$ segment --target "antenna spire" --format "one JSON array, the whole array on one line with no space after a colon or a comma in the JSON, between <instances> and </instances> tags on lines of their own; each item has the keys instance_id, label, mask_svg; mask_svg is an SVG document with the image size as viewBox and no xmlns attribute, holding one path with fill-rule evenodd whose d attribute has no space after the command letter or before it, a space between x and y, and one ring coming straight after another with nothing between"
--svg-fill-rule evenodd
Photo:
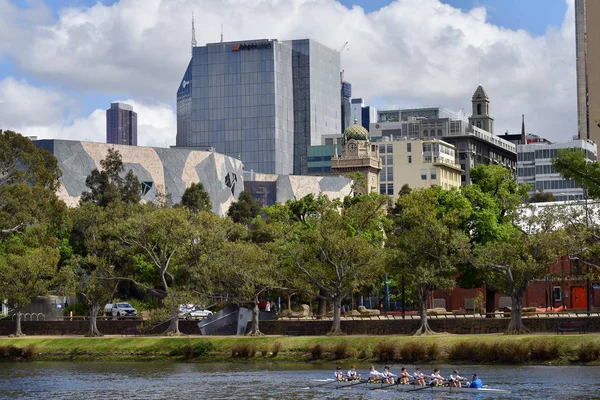
<instances>
[{"instance_id":1,"label":"antenna spire","mask_svg":"<svg viewBox=\"0 0 600 400\"><path fill-rule=\"evenodd\" d=\"M192 13L192 37L191 41L192 53L193 56L193 48L196 47L197 44L195 36L195 31L194 20L193 11Z\"/></svg>"},{"instance_id":2,"label":"antenna spire","mask_svg":"<svg viewBox=\"0 0 600 400\"><path fill-rule=\"evenodd\" d=\"M221 31L220 42L223 43L223 26L221 23Z\"/></svg>"}]
</instances>

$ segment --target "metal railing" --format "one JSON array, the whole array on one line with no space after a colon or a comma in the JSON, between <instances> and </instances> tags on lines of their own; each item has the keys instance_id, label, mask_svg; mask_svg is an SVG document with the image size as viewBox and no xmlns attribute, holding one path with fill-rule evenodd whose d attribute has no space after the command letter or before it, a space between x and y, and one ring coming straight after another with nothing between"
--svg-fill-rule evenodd
<instances>
[{"instance_id":1,"label":"metal railing","mask_svg":"<svg viewBox=\"0 0 600 400\"><path fill-rule=\"evenodd\" d=\"M498 312L496 313L452 313L437 315L428 315L428 319L483 319L487 318L492 319L503 319L510 320L510 312ZM577 318L600 317L600 312L596 311L588 313L584 311L580 312L566 311L564 312L540 313L523 313L521 317L525 319L532 318ZM370 315L360 316L342 315L340 319L353 321L368 320L420 320L420 316L413 314L405 314L404 316L400 314L382 314L380 315ZM279 317L279 320L286 321L330 321L334 318L330 315L326 316L311 315L304 317Z\"/></svg>"}]
</instances>

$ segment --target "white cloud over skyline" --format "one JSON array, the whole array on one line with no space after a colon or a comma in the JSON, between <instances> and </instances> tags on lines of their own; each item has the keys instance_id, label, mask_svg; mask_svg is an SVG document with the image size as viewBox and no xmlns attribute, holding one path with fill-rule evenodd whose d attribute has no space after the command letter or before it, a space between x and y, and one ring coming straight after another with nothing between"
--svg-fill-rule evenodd
<instances>
[{"instance_id":1,"label":"white cloud over skyline","mask_svg":"<svg viewBox=\"0 0 600 400\"><path fill-rule=\"evenodd\" d=\"M380 10L367 14L359 7L348 8L333 0L122 0L114 5L62 9L54 19L42 3L25 10L14 7L6 0L0 0L0 25L11 27L12 33L0 33L0 60L7 55L28 80L0 76L0 127L42 137L105 141L105 110L110 104L95 104L90 115L83 114L74 93L128 98L138 115L138 140L140 144L163 146L174 144L176 125L174 105L176 89L190 58L190 13L194 11L198 45L218 41L222 23L226 41L259 38L289 39L308 36L336 50L348 40L348 50L341 55L346 80L352 83L354 97L361 97L380 108L398 107L440 106L455 111L463 108L470 115L471 97L479 82L491 98L491 113L495 120L496 134L520 129L521 114L526 114L527 130L555 141L566 141L577 133L576 118L574 14L573 0L567 0L568 9L562 26L549 28L544 35L533 37L523 30L513 31L488 23L485 8L474 8L468 14L436 0L398 0ZM5 99L13 99L20 93L24 101L8 103Z\"/></svg>"}]
</instances>

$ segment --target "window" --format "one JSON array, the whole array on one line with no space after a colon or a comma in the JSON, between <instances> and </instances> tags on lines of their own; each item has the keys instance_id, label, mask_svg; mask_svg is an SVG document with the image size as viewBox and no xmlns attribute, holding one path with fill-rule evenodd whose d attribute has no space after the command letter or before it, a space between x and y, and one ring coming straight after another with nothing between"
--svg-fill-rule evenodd
<instances>
[{"instance_id":1,"label":"window","mask_svg":"<svg viewBox=\"0 0 600 400\"><path fill-rule=\"evenodd\" d=\"M482 122L478 121L477 120L476 125L478 128L481 128L481 123Z\"/></svg>"},{"instance_id":2,"label":"window","mask_svg":"<svg viewBox=\"0 0 600 400\"><path fill-rule=\"evenodd\" d=\"M430 134L433 138L435 135L435 130L432 129L430 132Z\"/></svg>"},{"instance_id":3,"label":"window","mask_svg":"<svg viewBox=\"0 0 600 400\"><path fill-rule=\"evenodd\" d=\"M481 115L482 113L482 106L481 104L477 104L477 115Z\"/></svg>"},{"instance_id":4,"label":"window","mask_svg":"<svg viewBox=\"0 0 600 400\"><path fill-rule=\"evenodd\" d=\"M412 145L411 143L407 143L407 152L411 152L412 150Z\"/></svg>"},{"instance_id":5,"label":"window","mask_svg":"<svg viewBox=\"0 0 600 400\"><path fill-rule=\"evenodd\" d=\"M410 154L408 157L408 164L411 164L412 162L412 157Z\"/></svg>"},{"instance_id":6,"label":"window","mask_svg":"<svg viewBox=\"0 0 600 400\"><path fill-rule=\"evenodd\" d=\"M393 146L392 144L388 144L387 147L387 153L389 154L393 154Z\"/></svg>"},{"instance_id":7,"label":"window","mask_svg":"<svg viewBox=\"0 0 600 400\"><path fill-rule=\"evenodd\" d=\"M380 194L386 194L386 185L385 183L381 183L380 186Z\"/></svg>"},{"instance_id":8,"label":"window","mask_svg":"<svg viewBox=\"0 0 600 400\"><path fill-rule=\"evenodd\" d=\"M553 291L554 302L555 301L562 301L562 288L559 286L554 286Z\"/></svg>"},{"instance_id":9,"label":"window","mask_svg":"<svg viewBox=\"0 0 600 400\"><path fill-rule=\"evenodd\" d=\"M430 171L431 179L433 180L437 179L437 177L436 168L431 168Z\"/></svg>"},{"instance_id":10,"label":"window","mask_svg":"<svg viewBox=\"0 0 600 400\"><path fill-rule=\"evenodd\" d=\"M438 132L438 136L441 136L439 137L443 136L443 131L440 129L438 129L437 134Z\"/></svg>"},{"instance_id":11,"label":"window","mask_svg":"<svg viewBox=\"0 0 600 400\"><path fill-rule=\"evenodd\" d=\"M389 155L388 154L387 159L386 165L393 165L393 156Z\"/></svg>"},{"instance_id":12,"label":"window","mask_svg":"<svg viewBox=\"0 0 600 400\"><path fill-rule=\"evenodd\" d=\"M333 145L333 138L326 138L325 141L325 145Z\"/></svg>"},{"instance_id":13,"label":"window","mask_svg":"<svg viewBox=\"0 0 600 400\"><path fill-rule=\"evenodd\" d=\"M384 145L380 145L380 152L381 154L385 154L386 152L386 146Z\"/></svg>"},{"instance_id":14,"label":"window","mask_svg":"<svg viewBox=\"0 0 600 400\"><path fill-rule=\"evenodd\" d=\"M387 171L386 173L387 169L388 168L384 167L381 169L380 176L380 181L386 181Z\"/></svg>"},{"instance_id":15,"label":"window","mask_svg":"<svg viewBox=\"0 0 600 400\"><path fill-rule=\"evenodd\" d=\"M395 195L394 194L394 188L393 183L388 183L387 186L387 194L391 196Z\"/></svg>"},{"instance_id":16,"label":"window","mask_svg":"<svg viewBox=\"0 0 600 400\"><path fill-rule=\"evenodd\" d=\"M387 181L393 181L393 169L392 167L388 167L387 170Z\"/></svg>"},{"instance_id":17,"label":"window","mask_svg":"<svg viewBox=\"0 0 600 400\"><path fill-rule=\"evenodd\" d=\"M421 169L421 179L423 180L427 180L427 170L425 169Z\"/></svg>"}]
</instances>

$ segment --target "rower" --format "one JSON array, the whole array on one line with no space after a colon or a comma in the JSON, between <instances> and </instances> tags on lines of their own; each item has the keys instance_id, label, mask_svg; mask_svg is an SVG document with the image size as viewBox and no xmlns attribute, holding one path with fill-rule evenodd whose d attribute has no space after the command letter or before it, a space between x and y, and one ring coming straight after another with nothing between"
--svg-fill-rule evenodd
<instances>
[{"instance_id":1,"label":"rower","mask_svg":"<svg viewBox=\"0 0 600 400\"><path fill-rule=\"evenodd\" d=\"M421 372L420 368L416 368L415 372L413 374L414 384L420 386L425 386L425 375Z\"/></svg>"},{"instance_id":2,"label":"rower","mask_svg":"<svg viewBox=\"0 0 600 400\"><path fill-rule=\"evenodd\" d=\"M453 387L457 387L460 388L461 386L461 380L466 380L466 378L460 376L457 370L454 370L452 374L450 375L448 379L449 383L449 386Z\"/></svg>"},{"instance_id":3,"label":"rower","mask_svg":"<svg viewBox=\"0 0 600 400\"><path fill-rule=\"evenodd\" d=\"M411 376L407 371L405 367L402 367L400 373L399 384L405 385L403 384L408 384Z\"/></svg>"},{"instance_id":4,"label":"rower","mask_svg":"<svg viewBox=\"0 0 600 400\"><path fill-rule=\"evenodd\" d=\"M350 369L347 373L346 376L348 381L355 381L360 379L360 375L358 374L356 370L356 366L353 364Z\"/></svg>"},{"instance_id":5,"label":"rower","mask_svg":"<svg viewBox=\"0 0 600 400\"><path fill-rule=\"evenodd\" d=\"M371 365L368 379L371 382L379 382L382 374L377 371L373 365Z\"/></svg>"},{"instance_id":6,"label":"rower","mask_svg":"<svg viewBox=\"0 0 600 400\"><path fill-rule=\"evenodd\" d=\"M396 375L390 372L388 366L386 366L385 365L384 370L382 374L381 373L382 383L390 384L394 384L394 377L396 377Z\"/></svg>"},{"instance_id":7,"label":"rower","mask_svg":"<svg viewBox=\"0 0 600 400\"><path fill-rule=\"evenodd\" d=\"M340 366L338 366L337 365L336 370L334 373L334 379L337 381L344 381L344 375Z\"/></svg>"},{"instance_id":8,"label":"rower","mask_svg":"<svg viewBox=\"0 0 600 400\"><path fill-rule=\"evenodd\" d=\"M443 384L444 378L440 375L440 371L437 367L432 374L431 373L429 385L432 386L442 386Z\"/></svg>"},{"instance_id":9,"label":"rower","mask_svg":"<svg viewBox=\"0 0 600 400\"><path fill-rule=\"evenodd\" d=\"M477 374L474 374L471 381L470 388L474 388L478 389L483 388L483 385L481 379L480 380Z\"/></svg>"}]
</instances>

